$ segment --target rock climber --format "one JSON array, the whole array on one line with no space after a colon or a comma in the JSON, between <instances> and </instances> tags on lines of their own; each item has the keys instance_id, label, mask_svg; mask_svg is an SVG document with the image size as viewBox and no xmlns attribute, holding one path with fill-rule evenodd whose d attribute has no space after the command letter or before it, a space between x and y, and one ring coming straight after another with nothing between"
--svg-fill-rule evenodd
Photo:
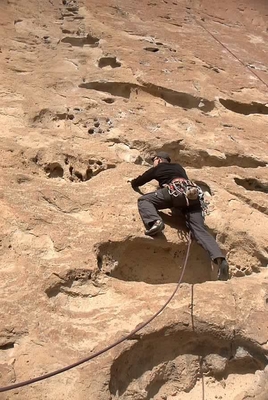
<instances>
[{"instance_id":1,"label":"rock climber","mask_svg":"<svg viewBox=\"0 0 268 400\"><path fill-rule=\"evenodd\" d=\"M158 181L160 188L153 192L141 196L138 200L138 209L142 220L146 228L145 235L153 236L164 230L165 226L163 220L156 211L167 208L179 208L185 217L186 225L191 232L194 238L208 253L212 261L218 265L218 280L227 280L229 273L229 267L226 259L212 235L207 230L204 223L204 218L206 209L206 205L201 188L191 181L189 179L184 168L179 163L171 163L171 159L168 153L160 151L152 158L153 166L143 174L134 179L129 180L133 189L136 190L141 186L154 179Z\"/></svg>"}]
</instances>

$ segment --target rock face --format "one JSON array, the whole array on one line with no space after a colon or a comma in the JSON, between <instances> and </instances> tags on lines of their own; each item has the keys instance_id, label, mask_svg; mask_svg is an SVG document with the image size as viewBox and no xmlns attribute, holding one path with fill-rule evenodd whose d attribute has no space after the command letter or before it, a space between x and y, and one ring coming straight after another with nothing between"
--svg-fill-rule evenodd
<instances>
[{"instance_id":1,"label":"rock face","mask_svg":"<svg viewBox=\"0 0 268 400\"><path fill-rule=\"evenodd\" d=\"M122 1L92 0L2 0L0 6L0 33L2 39L0 53L1 98L0 113L1 168L0 309L0 387L38 376L65 366L96 352L125 335L151 316L165 303L179 279L186 252L187 233L180 217L163 212L166 228L163 236L151 239L144 236L136 202L139 196L126 181L147 170L151 154L158 150L168 151L174 161L183 164L191 178L202 186L210 203L210 213L206 220L207 226L225 252L231 268L231 280L217 283L208 255L196 243L192 244L186 271L178 293L158 318L127 341L88 363L42 382L0 394L0 399L145 400L194 400L198 399L267 400L268 306L267 234L268 228L268 156L267 151L268 103L267 2L243 0L239 2L207 0ZM153 191L157 185L153 182L142 188L143 192Z\"/></svg>"}]
</instances>

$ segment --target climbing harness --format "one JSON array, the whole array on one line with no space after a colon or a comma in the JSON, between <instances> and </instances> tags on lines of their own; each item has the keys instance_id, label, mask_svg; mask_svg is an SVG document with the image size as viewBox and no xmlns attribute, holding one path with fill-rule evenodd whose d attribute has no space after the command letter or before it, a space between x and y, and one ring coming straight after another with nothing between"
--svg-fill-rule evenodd
<instances>
[{"instance_id":1,"label":"climbing harness","mask_svg":"<svg viewBox=\"0 0 268 400\"><path fill-rule=\"evenodd\" d=\"M135 334L151 323L157 316L161 314L173 298L177 292L179 288L183 278L189 256L191 241L191 235L189 235L188 243L187 248L186 254L180 277L176 286L172 294L160 309L151 317L146 321L140 324L133 330L127 335L104 348L89 356L65 367L59 369L43 375L24 381L0 388L0 393L12 390L18 388L30 385L37 382L44 380L72 369L97 357L101 355L125 341L130 338Z\"/></svg>"},{"instance_id":2,"label":"climbing harness","mask_svg":"<svg viewBox=\"0 0 268 400\"><path fill-rule=\"evenodd\" d=\"M182 179L177 178L179 179L174 179L171 183L167 185L168 191L171 196L176 197L183 195L185 198L188 208L190 204L189 200L195 200L199 199L200 204L201 206L203 218L204 216L209 214L208 209L208 203L205 199L204 197L204 193L200 187L196 184L190 180Z\"/></svg>"}]
</instances>

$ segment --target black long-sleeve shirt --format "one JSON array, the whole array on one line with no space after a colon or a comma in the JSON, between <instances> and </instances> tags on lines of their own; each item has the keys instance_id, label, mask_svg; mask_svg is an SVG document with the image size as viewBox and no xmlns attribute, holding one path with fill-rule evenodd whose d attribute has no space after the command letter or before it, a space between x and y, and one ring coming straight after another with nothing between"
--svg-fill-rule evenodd
<instances>
[{"instance_id":1,"label":"black long-sleeve shirt","mask_svg":"<svg viewBox=\"0 0 268 400\"><path fill-rule=\"evenodd\" d=\"M166 184L169 184L172 180L176 178L180 178L189 179L184 168L180 164L170 163L160 163L156 166L151 168L141 175L136 178L132 180L131 184L133 188L136 188L143 185L148 182L154 179L158 181L160 187L162 187Z\"/></svg>"}]
</instances>

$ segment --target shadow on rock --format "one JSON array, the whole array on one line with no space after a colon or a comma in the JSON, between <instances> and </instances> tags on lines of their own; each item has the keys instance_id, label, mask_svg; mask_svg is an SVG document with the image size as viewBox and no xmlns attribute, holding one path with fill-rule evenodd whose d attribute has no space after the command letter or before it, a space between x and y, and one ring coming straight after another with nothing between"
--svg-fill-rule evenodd
<instances>
[{"instance_id":1,"label":"shadow on rock","mask_svg":"<svg viewBox=\"0 0 268 400\"><path fill-rule=\"evenodd\" d=\"M186 254L187 244L186 240L176 243L168 242L162 238L157 236L153 239L149 237L141 238L128 238L122 241L111 241L98 244L96 248L98 267L102 272L112 277L125 281L129 281L144 282L150 284L158 284L175 283L179 280ZM186 270L183 278L183 282L192 283L200 283L211 279L211 267L209 257L202 248L193 241L191 248Z\"/></svg>"}]
</instances>

